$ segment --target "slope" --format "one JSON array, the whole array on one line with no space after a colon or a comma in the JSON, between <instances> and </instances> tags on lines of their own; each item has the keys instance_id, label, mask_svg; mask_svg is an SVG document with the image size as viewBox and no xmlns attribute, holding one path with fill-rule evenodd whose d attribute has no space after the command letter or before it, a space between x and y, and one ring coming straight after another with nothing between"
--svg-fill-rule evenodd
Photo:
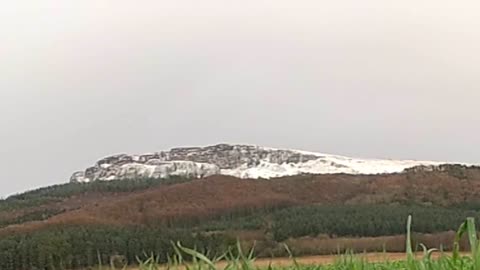
<instances>
[{"instance_id":1,"label":"slope","mask_svg":"<svg viewBox=\"0 0 480 270\"><path fill-rule=\"evenodd\" d=\"M311 205L347 205L409 203L428 205L446 206L458 204L475 203L480 192L480 172L478 168L453 165L438 171L426 171L420 168L397 174L373 175L348 175L344 174L326 175L313 175L286 177L272 180L256 180L242 179L226 176L214 176L204 179L165 184L160 181L140 189L133 187L130 192L126 189L99 189L81 193L74 193L63 198L59 197L33 206L0 211L0 217L7 219L17 218L20 222L10 224L0 230L0 236L14 232L33 231L55 225L75 224L146 225L153 224L171 226L181 223L195 224L218 216L247 214L266 209L277 209L294 206ZM51 215L46 215L38 220L22 222L20 217L40 211L50 211ZM122 185L129 182L113 181L93 185Z\"/></svg>"}]
</instances>

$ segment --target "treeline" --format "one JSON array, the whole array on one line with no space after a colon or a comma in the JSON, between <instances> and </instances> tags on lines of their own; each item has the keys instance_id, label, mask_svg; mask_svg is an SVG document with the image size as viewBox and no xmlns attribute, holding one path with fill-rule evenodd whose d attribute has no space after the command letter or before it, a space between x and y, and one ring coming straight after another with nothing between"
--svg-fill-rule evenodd
<instances>
[{"instance_id":1,"label":"treeline","mask_svg":"<svg viewBox=\"0 0 480 270\"><path fill-rule=\"evenodd\" d=\"M182 183L193 180L180 177L172 177L168 179L145 178L124 180L102 181L96 181L85 183L68 183L46 187L11 196L6 199L0 201L0 211L11 210L27 207L37 206L44 203L61 201L62 199L77 195L93 192L100 193L107 193L130 192L142 190L161 185L168 185Z\"/></svg>"},{"instance_id":2,"label":"treeline","mask_svg":"<svg viewBox=\"0 0 480 270\"><path fill-rule=\"evenodd\" d=\"M4 270L33 269L79 269L100 264L109 264L113 258L123 264L136 264L138 259L153 254L162 262L166 262L168 257L174 253L172 241L181 241L185 246L194 247L212 257L218 256L235 243L235 239L229 239L224 236L199 234L194 234L190 231L184 230L171 230L162 228L94 226L81 226L52 228L48 230L22 235L9 236L0 240L0 269Z\"/></svg>"},{"instance_id":3,"label":"treeline","mask_svg":"<svg viewBox=\"0 0 480 270\"><path fill-rule=\"evenodd\" d=\"M415 232L422 233L429 233L440 232L458 229L458 226L468 217L473 217L480 221L480 212L473 210L464 210L456 208L444 208L432 206L424 206L414 205L410 206L400 205L353 205L351 206L318 206L298 207L281 210L272 214L272 231L276 241L282 241L290 237L315 236L322 234L329 235L330 237L345 236L361 237L366 236L383 236L404 234L405 230L405 220L408 215L412 215L414 220L412 228Z\"/></svg>"},{"instance_id":4,"label":"treeline","mask_svg":"<svg viewBox=\"0 0 480 270\"><path fill-rule=\"evenodd\" d=\"M40 210L24 214L16 217L12 219L0 219L0 228L6 227L6 226L14 224L21 224L27 222L34 221L38 221L45 220L51 217L65 212L65 210L63 209L43 209L41 210Z\"/></svg>"},{"instance_id":5,"label":"treeline","mask_svg":"<svg viewBox=\"0 0 480 270\"><path fill-rule=\"evenodd\" d=\"M353 237L401 235L405 233L405 220L408 215L412 215L414 222L412 227L415 232L422 233L430 233L441 232L458 229L458 225L462 223L467 217L473 217L480 221L480 211L453 207L448 208L433 206L411 205L333 205L329 206L310 206L292 207L284 209L262 210L248 216L224 216L210 222L199 225L200 229L208 231L231 230L262 230L273 235L273 240L280 241L296 237L325 235L332 238L339 237Z\"/></svg>"}]
</instances>

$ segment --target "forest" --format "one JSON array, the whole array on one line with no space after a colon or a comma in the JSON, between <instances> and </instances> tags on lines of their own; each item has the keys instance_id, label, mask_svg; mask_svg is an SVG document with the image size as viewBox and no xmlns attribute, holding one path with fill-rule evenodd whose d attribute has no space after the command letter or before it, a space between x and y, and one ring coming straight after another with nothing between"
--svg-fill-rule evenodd
<instances>
[{"instance_id":1,"label":"forest","mask_svg":"<svg viewBox=\"0 0 480 270\"><path fill-rule=\"evenodd\" d=\"M121 255L127 264L135 263L137 258L149 254L155 254L161 262L166 262L168 254L173 252L172 241L180 241L210 255L218 255L236 242L236 238L230 234L210 233L225 230L262 230L265 235L274 235L272 240L279 243L289 238L326 234L330 237L349 236L353 237L398 235L404 233L405 217L412 213L414 218L413 231L419 233L431 233L455 230L459 223L467 217L473 216L480 220L480 211L412 205L367 205L351 206L334 205L330 206L316 206L296 207L270 211L260 211L251 215L243 216L229 215L220 217L209 222L193 225L189 222L184 224L177 224L177 229L149 226L69 226L53 227L46 230L0 238L0 269L55 269L64 267L70 269L96 265L99 260L108 261L113 255ZM262 249L255 252L261 253Z\"/></svg>"},{"instance_id":2,"label":"forest","mask_svg":"<svg viewBox=\"0 0 480 270\"><path fill-rule=\"evenodd\" d=\"M320 176L308 176L277 180L279 182L218 179L208 183L187 179L143 179L85 183L72 183L39 189L12 196L0 202L0 269L4 270L31 269L79 269L95 265L100 262L107 263L114 257L122 258L122 263L135 264L137 259L153 254L161 262L166 262L169 254L173 252L172 242L180 241L186 246L194 247L209 256L214 256L226 251L239 240L247 246L257 241L255 256L274 256L276 248L303 238L318 239L363 239L367 237L377 238L404 235L406 217L412 214L414 222L412 226L413 232L419 234L432 234L453 231L469 216L480 220L480 203L473 199L476 193L475 177L462 180L443 174L430 179L424 174L414 179L411 172L407 176L397 175L392 176L395 186L381 186L388 182L381 175L379 179ZM100 207L101 202L113 200L122 194L133 195L134 199L121 202L120 206L130 206L133 214L139 206L150 205L168 212L151 212L154 218L155 213L170 213L170 208L176 215L195 207L206 208L205 216L185 215L162 223L162 215L147 222L130 223L124 218L121 223L66 223L62 221L33 229L26 225L33 223L40 224L62 215L75 212L84 204L95 210L102 209L97 213L110 214L106 210L122 213L121 209L112 208L116 203L105 208ZM249 201L248 196L236 191L257 192L254 196L270 196L251 204L235 204L232 195L240 202ZM446 194L451 183L465 184L457 194L454 190ZM335 190L337 184L343 188L342 192L336 192L334 201L326 190ZM178 187L178 189L169 189L174 195L162 197L163 187ZM298 256L312 253L299 247L293 247ZM217 202L227 203L228 208L215 209ZM402 181L408 184L408 188L415 186L406 193ZM389 198L376 190L388 190ZM438 239L432 247L438 248L441 243ZM1 231L8 228L15 228L6 234ZM371 200L377 195L382 200ZM400 246L405 242L398 238ZM149 204L155 198L158 202ZM182 197L172 201L177 195ZM433 194L429 198L424 194ZM475 188L468 189L468 184Z\"/></svg>"},{"instance_id":3,"label":"forest","mask_svg":"<svg viewBox=\"0 0 480 270\"><path fill-rule=\"evenodd\" d=\"M70 226L61 228L52 228L46 231L41 231L29 234L15 235L0 239L0 269L4 270L25 269L77 269L96 265L100 262L109 263L111 256L120 254L126 264L132 264L137 262L137 258L141 258L154 254L160 261L165 262L168 254L172 254L173 250L172 240L179 241L193 247L212 256L218 255L235 243L235 239L230 240L224 237L206 236L199 234L194 235L190 231L182 230L170 230L163 228L147 228L103 226Z\"/></svg>"},{"instance_id":4,"label":"forest","mask_svg":"<svg viewBox=\"0 0 480 270\"><path fill-rule=\"evenodd\" d=\"M37 189L14 195L0 201L0 211L19 209L51 202L58 202L65 198L66 198L87 193L128 193L136 191L143 190L157 186L176 184L192 181L192 179L177 177L172 177L168 179L144 178L123 180L119 181L97 181L86 183L70 183L55 185Z\"/></svg>"}]
</instances>

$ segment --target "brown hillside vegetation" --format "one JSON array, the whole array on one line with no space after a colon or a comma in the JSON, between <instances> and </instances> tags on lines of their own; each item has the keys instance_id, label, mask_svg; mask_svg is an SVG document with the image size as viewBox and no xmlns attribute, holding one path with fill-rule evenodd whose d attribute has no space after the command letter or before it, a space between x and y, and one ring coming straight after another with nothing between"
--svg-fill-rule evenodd
<instances>
[{"instance_id":1,"label":"brown hillside vegetation","mask_svg":"<svg viewBox=\"0 0 480 270\"><path fill-rule=\"evenodd\" d=\"M450 170L430 172L418 170L399 174L363 176L347 175L313 175L289 177L269 180L247 180L224 176L219 176L166 186L161 186L138 192L112 194L89 194L76 196L54 204L41 207L62 207L67 211L46 220L13 225L0 229L2 235L18 232L32 231L53 225L86 224L113 224L111 225L162 223L167 225L179 220L190 220L199 221L223 214L239 212L249 212L256 209L260 209L313 204L351 204L390 203L411 201L424 204L449 205L466 201L475 201L480 193L480 169L470 169L462 171ZM14 212L0 212L0 216L16 215ZM20 211L29 211L27 208Z\"/></svg>"}]
</instances>

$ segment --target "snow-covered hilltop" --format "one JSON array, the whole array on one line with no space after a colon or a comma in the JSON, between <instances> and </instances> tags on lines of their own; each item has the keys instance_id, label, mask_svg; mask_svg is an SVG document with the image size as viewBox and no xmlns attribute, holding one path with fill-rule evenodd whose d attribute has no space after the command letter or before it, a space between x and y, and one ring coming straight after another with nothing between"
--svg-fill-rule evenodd
<instances>
[{"instance_id":1,"label":"snow-covered hilltop","mask_svg":"<svg viewBox=\"0 0 480 270\"><path fill-rule=\"evenodd\" d=\"M334 174L338 173L357 174L372 174L395 173L417 166L435 167L447 163L426 161L398 160L363 159L293 150L286 150L247 145L218 144L213 146L182 148L176 148L166 151L141 155L128 155L124 154L107 157L98 161L95 165L83 171L74 173L71 178L71 182L87 182L101 180L129 179L141 177L166 178L173 176L182 176L200 178L218 174L235 176L241 178L271 178L304 174Z\"/></svg>"}]
</instances>

